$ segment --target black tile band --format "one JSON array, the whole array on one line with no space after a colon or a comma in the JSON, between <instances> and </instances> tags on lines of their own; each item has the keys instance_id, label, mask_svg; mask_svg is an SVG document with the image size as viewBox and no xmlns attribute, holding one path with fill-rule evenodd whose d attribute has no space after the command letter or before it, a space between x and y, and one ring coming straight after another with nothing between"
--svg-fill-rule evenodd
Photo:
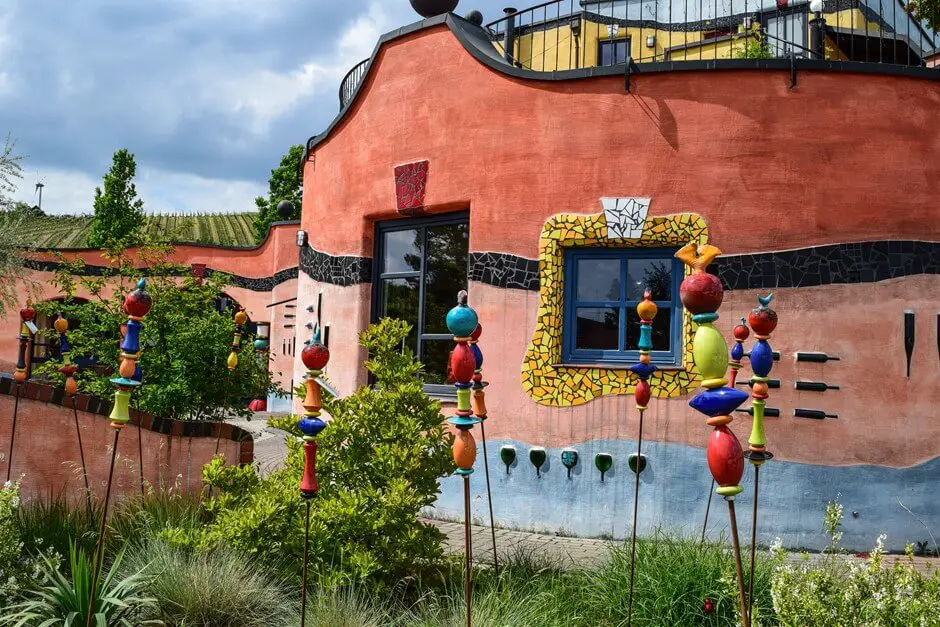
<instances>
[{"instance_id":1,"label":"black tile band","mask_svg":"<svg viewBox=\"0 0 940 627\"><path fill-rule=\"evenodd\" d=\"M304 245L300 253L300 269L313 280L324 283L345 286L372 282L372 259L367 257L345 256L334 256L316 250L308 245Z\"/></svg>"}]
</instances>

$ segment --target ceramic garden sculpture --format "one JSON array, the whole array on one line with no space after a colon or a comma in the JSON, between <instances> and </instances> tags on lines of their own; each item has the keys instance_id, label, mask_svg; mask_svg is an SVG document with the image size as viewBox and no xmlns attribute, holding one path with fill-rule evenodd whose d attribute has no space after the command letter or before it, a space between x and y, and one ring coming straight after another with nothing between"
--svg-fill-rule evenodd
<instances>
[{"instance_id":1,"label":"ceramic garden sculpture","mask_svg":"<svg viewBox=\"0 0 940 627\"><path fill-rule=\"evenodd\" d=\"M450 365L457 393L457 408L454 416L447 421L458 429L453 446L453 455L457 468L456 473L463 477L464 489L465 531L465 586L466 622L469 627L471 623L471 560L472 548L470 528L470 477L476 457L476 444L471 432L473 425L481 423L481 419L474 416L471 407L471 392L476 365L473 352L470 346L471 337L479 325L476 312L467 305L468 293L462 290L458 296L458 304L446 315L446 325L453 335L456 345L451 355Z\"/></svg>"},{"instance_id":2,"label":"ceramic garden sculpture","mask_svg":"<svg viewBox=\"0 0 940 627\"><path fill-rule=\"evenodd\" d=\"M10 482L11 476L14 444L17 422L19 399L22 385L26 383L28 367L27 361L28 357L28 348L31 336L31 330L27 323L31 323L35 316L35 311L32 306L31 300L27 300L26 306L20 310L19 314L21 319L17 362L13 377L15 385L15 398L10 440L7 461L7 472L6 481Z\"/></svg>"},{"instance_id":3,"label":"ceramic garden sculpture","mask_svg":"<svg viewBox=\"0 0 940 627\"><path fill-rule=\"evenodd\" d=\"M229 370L234 370L238 364L238 354L241 349L241 340L244 333L244 326L249 318L242 307L236 314L234 319L235 323L235 329L230 354L227 361L227 366Z\"/></svg>"},{"instance_id":4,"label":"ceramic garden sculpture","mask_svg":"<svg viewBox=\"0 0 940 627\"><path fill-rule=\"evenodd\" d=\"M705 390L690 401L690 406L708 417L706 423L714 428L707 447L707 458L710 471L719 487L715 491L727 501L739 592L740 611L746 627L750 625L748 614L734 504L734 497L743 490L739 485L744 469L744 456L740 442L728 426L733 420L730 414L747 399L748 394L727 386L728 348L723 336L713 325L723 298L723 289L719 278L706 272L706 267L722 252L715 246L689 244L676 253L676 257L693 269L680 285L680 298L686 309L693 314L692 319L698 326L693 341L693 359Z\"/></svg>"},{"instance_id":5,"label":"ceramic garden sculpture","mask_svg":"<svg viewBox=\"0 0 940 627\"><path fill-rule=\"evenodd\" d=\"M631 567L628 618L628 627L632 622L632 616L636 555L636 533L639 497L640 475L642 471L642 437L644 413L651 398L650 376L658 369L651 361L650 352L652 348L652 324L658 310L651 297L651 292L648 288L644 294L644 298L636 307L640 320L640 334L638 344L640 355L639 362L629 368L637 377L634 394L639 417L636 460L634 464L635 486L633 509L633 520L631 536Z\"/></svg>"},{"instance_id":6,"label":"ceramic garden sculpture","mask_svg":"<svg viewBox=\"0 0 940 627\"><path fill-rule=\"evenodd\" d=\"M89 514L92 515L91 499L87 468L84 456L81 432L75 396L79 390L74 376L79 368L71 362L71 350L68 339L69 322L60 314L54 323L55 330L59 333L59 349L62 365L58 370L65 378L64 385L64 390L71 402L73 414L85 488L86 502Z\"/></svg>"},{"instance_id":7,"label":"ceramic garden sculpture","mask_svg":"<svg viewBox=\"0 0 940 627\"><path fill-rule=\"evenodd\" d=\"M125 297L123 309L128 316L125 335L121 343L119 377L110 380L116 387L113 409L109 417L114 434L109 473L96 554L89 607L94 607L96 593L102 562L109 501L120 432L130 420L129 408L132 391L141 385L141 373L137 363L141 355L140 338L144 319L152 307L152 300L146 289L146 279L141 278L136 288ZM91 627L94 614L89 611L88 616L87 627Z\"/></svg>"},{"instance_id":8,"label":"ceramic garden sculpture","mask_svg":"<svg viewBox=\"0 0 940 627\"><path fill-rule=\"evenodd\" d=\"M330 357L329 349L321 343L319 322L315 325L312 341L307 342L301 354L302 361L307 369L306 382L306 394L303 401L304 413L298 425L303 436L304 468L299 488L306 507L304 553L302 579L302 602L301 625L305 625L310 516L311 500L317 495L319 488L316 472L316 458L317 446L316 437L327 425L321 418L322 402L322 389L316 378L322 375Z\"/></svg>"},{"instance_id":9,"label":"ceramic garden sculpture","mask_svg":"<svg viewBox=\"0 0 940 627\"><path fill-rule=\"evenodd\" d=\"M766 447L766 438L764 424L764 411L769 393L768 378L773 365L773 351L768 341L777 324L777 313L769 307L773 294L763 297L758 296L759 306L748 314L748 323L753 331L757 341L750 353L750 361L753 374L751 380L752 410L753 420L752 429L749 439L749 450L744 453L754 469L754 489L752 519L752 532L750 554L750 565L748 591L749 607L753 606L753 591L758 510L759 472L761 465L773 457Z\"/></svg>"},{"instance_id":10,"label":"ceramic garden sculpture","mask_svg":"<svg viewBox=\"0 0 940 627\"><path fill-rule=\"evenodd\" d=\"M485 423L488 417L485 401L485 388L490 384L482 379L482 367L485 359L478 342L483 330L482 325L478 323L476 328L471 335L470 348L474 357L475 365L472 388L472 405L475 415L480 419L480 423L487 497L491 527L491 533L493 549L494 571L498 579L499 572L492 498L488 465L487 445L485 429Z\"/></svg>"}]
</instances>

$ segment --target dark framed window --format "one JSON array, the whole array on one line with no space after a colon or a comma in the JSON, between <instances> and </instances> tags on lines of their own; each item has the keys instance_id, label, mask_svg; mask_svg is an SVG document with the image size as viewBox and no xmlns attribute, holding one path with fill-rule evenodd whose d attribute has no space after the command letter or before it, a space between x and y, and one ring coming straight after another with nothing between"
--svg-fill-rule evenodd
<instances>
[{"instance_id":1,"label":"dark framed window","mask_svg":"<svg viewBox=\"0 0 940 627\"><path fill-rule=\"evenodd\" d=\"M598 44L598 57L600 66L604 66L625 63L629 55L630 45L630 37L625 38L601 40Z\"/></svg>"},{"instance_id":2,"label":"dark framed window","mask_svg":"<svg viewBox=\"0 0 940 627\"><path fill-rule=\"evenodd\" d=\"M808 13L807 4L790 9L778 11L762 15L762 27L769 36L767 42L773 57L786 57L792 54L797 57L805 57L808 44Z\"/></svg>"},{"instance_id":3,"label":"dark framed window","mask_svg":"<svg viewBox=\"0 0 940 627\"><path fill-rule=\"evenodd\" d=\"M458 292L467 289L468 279L469 216L467 211L428 218L396 220L376 223L372 310L373 323L383 317L401 318L412 325L412 331L405 341L407 345L425 365L425 383L427 391L438 394L453 394L455 389L448 384L448 363L454 341L445 324L446 313L455 305Z\"/></svg>"},{"instance_id":4,"label":"dark framed window","mask_svg":"<svg viewBox=\"0 0 940 627\"><path fill-rule=\"evenodd\" d=\"M681 357L682 306L679 297L679 285L684 275L681 262L674 258L674 249L568 249L565 261L565 296L563 346L563 359L566 363L630 365L638 361L639 321L636 306L643 298L645 289L649 288L659 310L653 324L653 347L650 354L653 363L665 366L679 366Z\"/></svg>"}]
</instances>

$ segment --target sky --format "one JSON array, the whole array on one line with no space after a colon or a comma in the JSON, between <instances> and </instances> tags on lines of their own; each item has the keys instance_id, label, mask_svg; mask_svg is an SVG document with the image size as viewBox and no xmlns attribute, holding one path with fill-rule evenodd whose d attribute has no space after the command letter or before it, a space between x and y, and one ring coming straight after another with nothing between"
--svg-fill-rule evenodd
<instances>
[{"instance_id":1,"label":"sky","mask_svg":"<svg viewBox=\"0 0 940 627\"><path fill-rule=\"evenodd\" d=\"M325 129L338 112L338 85L349 69L370 55L381 34L420 19L407 0L19 0L0 0L0 139L7 134L16 141L16 152L25 155L24 175L14 199L36 205L35 183L44 182L43 211L60 214L91 213L94 188L100 185L115 150L125 147L135 154L138 167L135 185L148 213L254 211L254 197L267 193L267 177L291 144L300 144ZM500 18L507 0L461 0L457 14L479 8L488 22Z\"/></svg>"}]
</instances>

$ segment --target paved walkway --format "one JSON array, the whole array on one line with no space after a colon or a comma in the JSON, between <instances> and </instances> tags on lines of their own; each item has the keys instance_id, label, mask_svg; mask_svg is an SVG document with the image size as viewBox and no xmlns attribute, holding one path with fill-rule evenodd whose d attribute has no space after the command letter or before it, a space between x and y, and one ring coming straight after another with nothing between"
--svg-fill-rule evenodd
<instances>
[{"instance_id":1,"label":"paved walkway","mask_svg":"<svg viewBox=\"0 0 940 627\"><path fill-rule=\"evenodd\" d=\"M504 562L509 556L521 553L529 553L537 559L544 559L547 563L565 568L579 567L588 568L600 566L608 559L611 547L621 543L617 541L561 536L496 528L496 543L500 562ZM285 441L286 432L267 426L267 419L272 414L258 413L250 420L233 420L229 422L252 433L255 440L255 462L260 474L265 475L281 467L286 457L287 449ZM493 536L489 527L471 525L473 560L482 565L493 563ZM445 550L454 554L464 554L464 523L426 519L429 523L436 525L445 535ZM940 567L940 560L928 558L915 558L915 565L923 572ZM903 556L892 555L884 557L887 564L907 558ZM789 558L796 563L802 557L794 552Z\"/></svg>"}]
</instances>

